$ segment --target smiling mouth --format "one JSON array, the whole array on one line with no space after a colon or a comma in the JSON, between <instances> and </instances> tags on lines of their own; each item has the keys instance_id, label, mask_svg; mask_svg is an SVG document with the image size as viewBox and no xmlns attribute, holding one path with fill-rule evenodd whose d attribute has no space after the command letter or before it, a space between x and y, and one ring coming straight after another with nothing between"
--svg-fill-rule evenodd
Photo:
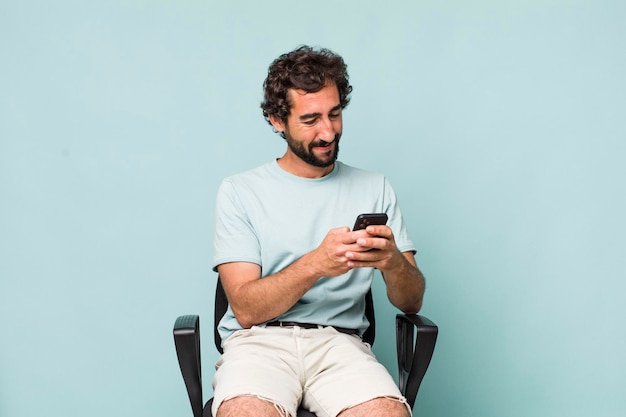
<instances>
[{"instance_id":1,"label":"smiling mouth","mask_svg":"<svg viewBox=\"0 0 626 417\"><path fill-rule=\"evenodd\" d=\"M334 140L330 142L328 142L322 141L315 144L314 147L321 148L325 148L329 147L335 143L336 141Z\"/></svg>"}]
</instances>

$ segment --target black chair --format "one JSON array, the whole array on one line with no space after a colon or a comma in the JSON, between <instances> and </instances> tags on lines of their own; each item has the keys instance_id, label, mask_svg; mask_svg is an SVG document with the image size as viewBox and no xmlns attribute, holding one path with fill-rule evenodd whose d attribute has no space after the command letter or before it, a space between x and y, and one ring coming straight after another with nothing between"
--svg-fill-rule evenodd
<instances>
[{"instance_id":1,"label":"black chair","mask_svg":"<svg viewBox=\"0 0 626 417\"><path fill-rule=\"evenodd\" d=\"M396 319L396 341L399 372L399 387L412 409L413 408L419 387L431 360L435 345L438 332L437 326L425 316L417 315L397 314ZM199 316L195 315L185 315L177 318L173 330L176 349L181 372L186 385L194 417L212 417L211 410L212 398L203 406L200 351ZM217 329L217 325L227 310L228 304L222 284L218 276L215 299L214 322L214 339L217 350L222 354L221 339ZM371 324L362 337L364 341L373 346L375 335L375 321L372 294L370 290L366 296L366 316ZM316 417L312 413L301 408L298 412L297 417Z\"/></svg>"}]
</instances>

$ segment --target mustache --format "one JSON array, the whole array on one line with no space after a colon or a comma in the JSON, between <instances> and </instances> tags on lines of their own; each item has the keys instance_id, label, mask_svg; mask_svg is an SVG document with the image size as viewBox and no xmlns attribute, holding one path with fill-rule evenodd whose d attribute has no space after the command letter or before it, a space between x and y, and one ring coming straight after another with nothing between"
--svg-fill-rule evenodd
<instances>
[{"instance_id":1,"label":"mustache","mask_svg":"<svg viewBox=\"0 0 626 417\"><path fill-rule=\"evenodd\" d=\"M332 141L329 142L322 140L312 143L311 142L311 147L324 147L339 141L339 140L341 136L340 134L336 134Z\"/></svg>"}]
</instances>

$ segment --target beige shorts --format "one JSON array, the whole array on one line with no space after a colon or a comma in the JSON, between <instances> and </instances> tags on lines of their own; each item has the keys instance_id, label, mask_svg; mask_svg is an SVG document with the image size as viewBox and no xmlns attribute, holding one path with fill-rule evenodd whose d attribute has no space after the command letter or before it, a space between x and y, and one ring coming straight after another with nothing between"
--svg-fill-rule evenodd
<instances>
[{"instance_id":1,"label":"beige shorts","mask_svg":"<svg viewBox=\"0 0 626 417\"><path fill-rule=\"evenodd\" d=\"M299 404L320 417L334 417L344 410L375 398L388 397L407 404L390 374L375 358L369 346L362 342L360 338L340 333L331 327L316 329L304 329L297 327L255 327L238 331L227 339L224 345L224 353L217 362L213 385L214 389L213 416L217 415L217 410L223 401L240 396L254 396L273 403L282 415L295 416Z\"/></svg>"}]
</instances>

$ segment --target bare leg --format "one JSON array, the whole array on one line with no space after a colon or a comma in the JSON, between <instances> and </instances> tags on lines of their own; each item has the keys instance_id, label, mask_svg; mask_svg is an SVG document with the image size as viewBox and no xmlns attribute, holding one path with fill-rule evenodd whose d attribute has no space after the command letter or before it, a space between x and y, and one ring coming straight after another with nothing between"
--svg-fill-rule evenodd
<instances>
[{"instance_id":1,"label":"bare leg","mask_svg":"<svg viewBox=\"0 0 626 417\"><path fill-rule=\"evenodd\" d=\"M380 397L347 409L341 412L338 417L411 417L405 402L393 398Z\"/></svg>"},{"instance_id":2,"label":"bare leg","mask_svg":"<svg viewBox=\"0 0 626 417\"><path fill-rule=\"evenodd\" d=\"M276 405L270 401L261 399L254 396L239 396L223 402L220 406L217 413L217 417L289 417L288 413L282 410L280 406Z\"/></svg>"}]
</instances>

